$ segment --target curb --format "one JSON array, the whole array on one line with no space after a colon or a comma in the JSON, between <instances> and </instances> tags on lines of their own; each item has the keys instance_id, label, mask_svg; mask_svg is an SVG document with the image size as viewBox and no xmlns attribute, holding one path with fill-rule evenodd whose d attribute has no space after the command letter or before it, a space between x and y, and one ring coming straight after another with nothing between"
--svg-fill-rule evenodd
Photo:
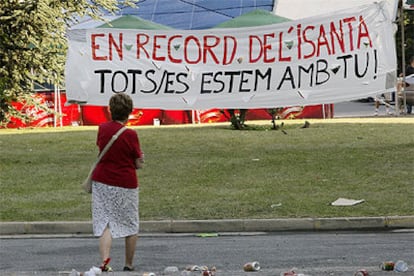
<instances>
[{"instance_id":1,"label":"curb","mask_svg":"<svg viewBox=\"0 0 414 276\"><path fill-rule=\"evenodd\" d=\"M283 219L240 219L218 220L173 220L151 221L140 221L140 233L195 233L218 232L270 232L293 231L318 231L341 230L370 230L374 229L381 230L414 228L414 216L390 216L386 217L349 217L327 218L305 218ZM88 221L59 221L55 222L0 222L0 236L5 235L58 234L92 234L92 222Z\"/></svg>"}]
</instances>

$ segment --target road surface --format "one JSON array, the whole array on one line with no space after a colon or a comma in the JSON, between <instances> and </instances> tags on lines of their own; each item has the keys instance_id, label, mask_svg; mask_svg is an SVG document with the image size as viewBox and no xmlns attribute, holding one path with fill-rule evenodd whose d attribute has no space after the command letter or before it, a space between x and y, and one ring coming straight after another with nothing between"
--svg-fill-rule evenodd
<instances>
[{"instance_id":1,"label":"road surface","mask_svg":"<svg viewBox=\"0 0 414 276\"><path fill-rule=\"evenodd\" d=\"M145 272L153 272L157 275L174 275L163 273L166 267L175 266L180 272L190 265L203 265L217 268L217 275L252 275L256 276L269 275L277 276L293 268L298 272L306 275L321 276L328 275L351 276L360 269L366 269L372 275L399 275L403 276L414 275L414 230L409 230L400 231L364 232L303 232L223 234L213 237L199 237L193 234L171 235L146 235L139 238L136 254L136 271L128 274L116 272L113 275L141 275ZM63 275L70 270L85 271L99 264L98 240L91 237L35 237L27 238L1 238L0 275ZM115 271L120 271L123 266L123 240L114 240L111 265ZM405 273L388 272L382 271L379 266L384 261L398 261L399 259L408 263L409 271ZM262 270L253 274L243 272L243 264L252 261L259 261Z\"/></svg>"}]
</instances>

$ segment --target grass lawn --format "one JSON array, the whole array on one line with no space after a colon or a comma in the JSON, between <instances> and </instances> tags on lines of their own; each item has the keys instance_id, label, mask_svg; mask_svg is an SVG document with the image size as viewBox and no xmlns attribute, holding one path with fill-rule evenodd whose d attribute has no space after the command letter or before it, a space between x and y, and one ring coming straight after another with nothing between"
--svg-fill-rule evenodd
<instances>
[{"instance_id":1,"label":"grass lawn","mask_svg":"<svg viewBox=\"0 0 414 276\"><path fill-rule=\"evenodd\" d=\"M242 131L232 130L229 124L182 126L136 127L146 156L145 168L139 171L140 186L140 216L142 220L181 219L262 218L333 217L404 215L414 215L414 118L376 118L371 120L351 119L310 120L310 128L301 128L303 120L285 121L284 131L272 130L270 123L246 122L252 128ZM63 128L22 129L0 129L0 221L31 221L90 220L90 195L83 192L80 185L97 155L95 143L97 127L67 127ZM333 207L328 204L340 197L355 199L366 199L364 203L350 207Z\"/></svg>"}]
</instances>

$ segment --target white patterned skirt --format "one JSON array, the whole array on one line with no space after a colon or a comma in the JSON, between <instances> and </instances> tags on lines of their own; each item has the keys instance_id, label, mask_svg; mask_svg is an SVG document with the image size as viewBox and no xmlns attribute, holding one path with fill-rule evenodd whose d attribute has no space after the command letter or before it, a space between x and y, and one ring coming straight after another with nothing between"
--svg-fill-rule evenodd
<instances>
[{"instance_id":1,"label":"white patterned skirt","mask_svg":"<svg viewBox=\"0 0 414 276\"><path fill-rule=\"evenodd\" d=\"M138 213L139 197L139 189L129 189L107 185L99 182L93 181L92 192L92 210L93 230L94 236L101 237L107 225L113 238L120 238L138 234L139 228L139 217Z\"/></svg>"}]
</instances>

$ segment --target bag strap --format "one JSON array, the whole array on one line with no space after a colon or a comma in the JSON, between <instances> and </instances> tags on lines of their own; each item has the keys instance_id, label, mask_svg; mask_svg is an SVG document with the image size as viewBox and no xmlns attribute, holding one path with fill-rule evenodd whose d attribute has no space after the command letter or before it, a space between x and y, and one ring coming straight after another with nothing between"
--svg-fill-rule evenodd
<instances>
[{"instance_id":1,"label":"bag strap","mask_svg":"<svg viewBox=\"0 0 414 276\"><path fill-rule=\"evenodd\" d=\"M104 155L109 149L118 137L128 128L125 127L123 127L117 131L112 137L110 141L106 144L104 148L99 155L95 163L95 167L98 164Z\"/></svg>"}]
</instances>

